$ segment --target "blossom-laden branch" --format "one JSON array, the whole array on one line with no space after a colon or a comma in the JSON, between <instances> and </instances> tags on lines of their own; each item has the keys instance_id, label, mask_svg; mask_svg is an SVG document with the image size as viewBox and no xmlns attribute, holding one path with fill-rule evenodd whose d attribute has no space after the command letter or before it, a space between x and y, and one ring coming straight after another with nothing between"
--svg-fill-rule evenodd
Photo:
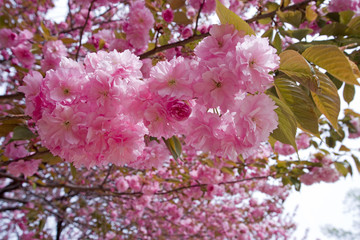
<instances>
[{"instance_id":1,"label":"blossom-laden branch","mask_svg":"<svg viewBox=\"0 0 360 240\"><path fill-rule=\"evenodd\" d=\"M177 47L184 46L189 43L193 42L197 40L200 40L210 35L209 33L197 34L194 30L194 35L186 39L176 42L163 45L159 47L155 46L155 48L140 55L139 54L140 59L144 59L149 57L157 53L162 52L169 49ZM306 6L307 6L308 3L312 1L313 0L305 0L305 1L288 6L284 7L282 7L278 10L275 10L265 14L260 14L249 19L244 21L248 23L256 22L256 21L267 18L272 18L276 15L277 11L288 11L300 9ZM203 4L201 4L201 8L199 9L198 16L196 21L196 25L195 29L196 30L201 10L203 6Z\"/></svg>"},{"instance_id":2,"label":"blossom-laden branch","mask_svg":"<svg viewBox=\"0 0 360 240\"><path fill-rule=\"evenodd\" d=\"M76 52L75 58L76 62L78 60L79 54L82 44L82 40L84 32L85 29L88 23L90 16L91 11L94 3L96 0L92 0L88 9L87 15L85 21L84 25L83 26L80 31L80 34L79 45Z\"/></svg>"}]
</instances>

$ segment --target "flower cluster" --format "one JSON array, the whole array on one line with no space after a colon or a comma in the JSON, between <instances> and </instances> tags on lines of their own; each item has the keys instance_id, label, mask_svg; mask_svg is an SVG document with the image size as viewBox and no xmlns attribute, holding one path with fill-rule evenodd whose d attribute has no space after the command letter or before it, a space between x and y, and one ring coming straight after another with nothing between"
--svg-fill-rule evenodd
<instances>
[{"instance_id":1,"label":"flower cluster","mask_svg":"<svg viewBox=\"0 0 360 240\"><path fill-rule=\"evenodd\" d=\"M314 158L311 159L311 161L316 163L320 163L323 165L320 167L313 167L308 173L304 174L300 177L300 181L305 184L307 185L311 185L322 181L327 182L335 182L339 180L340 174L333 166L333 162L330 157L329 155L325 156L319 155Z\"/></svg>"},{"instance_id":2,"label":"flower cluster","mask_svg":"<svg viewBox=\"0 0 360 240\"><path fill-rule=\"evenodd\" d=\"M180 57L160 62L150 70L149 78L144 78L141 70L142 62L128 50L119 53L115 50L109 53L101 51L87 55L83 65L63 57L57 70L49 70L44 79L39 72L33 72L26 76L24 81L27 85L20 90L25 93L27 101L26 113L37 121L38 131L43 143L53 153L75 164L89 166L113 163L118 165L133 164L137 166L160 166L163 161L168 158L168 154L162 154L164 146L150 141L146 145L143 137L147 134L158 139L181 135L185 136L185 143L201 151L207 151L220 156L234 159L240 154L246 157L254 153L262 142L267 140L268 136L277 126L277 117L274 102L264 92L271 84L274 78L269 73L277 68L279 61L274 49L270 47L267 40L253 36L243 36L231 25L213 26L211 36L204 39L195 50L196 59L189 59Z\"/></svg>"}]
</instances>

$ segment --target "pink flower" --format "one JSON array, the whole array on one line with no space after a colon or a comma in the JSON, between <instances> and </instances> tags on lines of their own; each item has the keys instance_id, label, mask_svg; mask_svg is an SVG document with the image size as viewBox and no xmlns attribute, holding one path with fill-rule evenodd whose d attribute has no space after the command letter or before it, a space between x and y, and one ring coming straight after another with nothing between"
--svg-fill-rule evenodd
<instances>
[{"instance_id":1,"label":"pink flower","mask_svg":"<svg viewBox=\"0 0 360 240\"><path fill-rule=\"evenodd\" d=\"M119 177L121 178L116 179L115 184L118 192L123 192L127 191L128 187L129 189L129 185L128 183L124 177Z\"/></svg>"},{"instance_id":2,"label":"pink flower","mask_svg":"<svg viewBox=\"0 0 360 240\"><path fill-rule=\"evenodd\" d=\"M6 48L15 46L17 43L17 38L18 38L17 34L10 30L11 29L4 28L2 29L0 29L0 48Z\"/></svg>"},{"instance_id":3,"label":"pink flower","mask_svg":"<svg viewBox=\"0 0 360 240\"><path fill-rule=\"evenodd\" d=\"M39 129L39 134L45 146L49 148L53 153L58 154L58 150L64 151L73 145L79 144L81 138L79 134L80 128L84 124L84 120L85 114L76 110L69 106L65 106L57 105L53 112L49 113L44 111L42 118L37 122Z\"/></svg>"},{"instance_id":4,"label":"pink flower","mask_svg":"<svg viewBox=\"0 0 360 240\"><path fill-rule=\"evenodd\" d=\"M34 56L31 52L31 45L28 43L23 43L16 46L17 47L12 47L11 49L13 53L19 62L26 68L31 68L35 61L35 57Z\"/></svg>"},{"instance_id":5,"label":"pink flower","mask_svg":"<svg viewBox=\"0 0 360 240\"><path fill-rule=\"evenodd\" d=\"M236 53L229 53L224 61L229 63L230 69L234 69L235 73L242 78L240 80L241 89L246 92L254 93L258 92L262 92L271 86L273 79L272 75L269 74L270 71L274 71L279 65L279 61L280 59L278 55L276 55L276 50L270 46L268 40L264 38L259 38L254 36L250 36L246 35L243 39L244 40L236 45Z\"/></svg>"},{"instance_id":6,"label":"pink flower","mask_svg":"<svg viewBox=\"0 0 360 240\"><path fill-rule=\"evenodd\" d=\"M5 156L11 159L16 159L26 157L29 153L25 147L27 143L26 141L13 141L11 142L6 144L4 155ZM10 138L9 139L10 141Z\"/></svg>"},{"instance_id":7,"label":"pink flower","mask_svg":"<svg viewBox=\"0 0 360 240\"><path fill-rule=\"evenodd\" d=\"M210 30L211 36L207 37L200 42L195 49L195 54L203 60L210 61L215 61L217 65L220 61L224 63L224 58L228 52L234 51L236 45L240 40L242 35L237 31L235 30L234 26L229 24L230 25L214 25Z\"/></svg>"},{"instance_id":8,"label":"pink flower","mask_svg":"<svg viewBox=\"0 0 360 240\"><path fill-rule=\"evenodd\" d=\"M219 107L226 112L226 111L233 103L235 96L239 91L239 86L237 76L233 72L229 70L225 64L223 65L219 65L219 67L210 68L210 69L202 74L202 78L198 82L194 84L194 90L198 98L198 102L209 108L214 108Z\"/></svg>"},{"instance_id":9,"label":"pink flower","mask_svg":"<svg viewBox=\"0 0 360 240\"><path fill-rule=\"evenodd\" d=\"M250 95L245 97L240 103L236 105L235 110L236 114L234 120L236 128L237 136L239 140L239 143L237 147L240 151L245 157L251 155L257 148L260 143L267 140L271 132L277 128L278 122L278 117L274 110L276 107L274 103L267 95L263 94L257 95Z\"/></svg>"},{"instance_id":10,"label":"pink flower","mask_svg":"<svg viewBox=\"0 0 360 240\"><path fill-rule=\"evenodd\" d=\"M159 168L163 165L165 161L169 159L169 151L165 145L164 143L158 143L155 141L151 141L144 149L142 154L137 158L136 162L134 162L130 163L130 166L135 167L141 169L151 169L152 167Z\"/></svg>"},{"instance_id":11,"label":"pink flower","mask_svg":"<svg viewBox=\"0 0 360 240\"><path fill-rule=\"evenodd\" d=\"M135 124L129 121L125 117L120 117L112 120L108 123L111 127L108 132L106 137L106 141L108 145L108 149L105 155L105 161L109 163L113 163L120 166L124 165L124 164L136 161L137 159L142 153L145 146L144 140L144 136L147 132L146 128L141 124Z\"/></svg>"},{"instance_id":12,"label":"pink flower","mask_svg":"<svg viewBox=\"0 0 360 240\"><path fill-rule=\"evenodd\" d=\"M202 12L205 13L213 13L211 12L215 11L216 4L215 0L189 0L190 5L195 9L199 10L198 9L200 8L201 4L203 4Z\"/></svg>"},{"instance_id":13,"label":"pink flower","mask_svg":"<svg viewBox=\"0 0 360 240\"><path fill-rule=\"evenodd\" d=\"M146 48L149 40L149 31L153 26L155 21L152 14L149 9L146 8L143 1L136 1L131 4L128 23L124 27L124 31L126 34L126 38L129 42L134 48L142 50Z\"/></svg>"},{"instance_id":14,"label":"pink flower","mask_svg":"<svg viewBox=\"0 0 360 240\"><path fill-rule=\"evenodd\" d=\"M46 43L45 44L43 50L44 58L41 62L42 70L46 71L50 69L55 69L58 67L61 60L61 57L66 57L67 53L67 50L65 46L60 39L56 41L50 41Z\"/></svg>"},{"instance_id":15,"label":"pink flower","mask_svg":"<svg viewBox=\"0 0 360 240\"><path fill-rule=\"evenodd\" d=\"M168 97L175 98L181 100L188 100L192 99L193 95L193 91L191 86L194 82L190 79L189 70L189 65L187 61L182 57L178 57L169 61L164 61L160 62L151 70L150 75L150 79L148 83L151 91L152 91L163 97L167 96Z\"/></svg>"},{"instance_id":16,"label":"pink flower","mask_svg":"<svg viewBox=\"0 0 360 240\"><path fill-rule=\"evenodd\" d=\"M293 146L292 146L288 144L284 144L280 142L277 141L274 146L274 151L282 155L286 155L284 156L290 155L296 152Z\"/></svg>"},{"instance_id":17,"label":"pink flower","mask_svg":"<svg viewBox=\"0 0 360 240\"><path fill-rule=\"evenodd\" d=\"M87 79L84 72L80 71L75 67L71 68L61 67L56 70L57 71L52 70L48 71L44 80L44 87L48 91L44 92L49 100L61 102L71 102L79 99L83 93L83 89L85 82L86 84ZM78 64L73 60L74 67Z\"/></svg>"},{"instance_id":18,"label":"pink flower","mask_svg":"<svg viewBox=\"0 0 360 240\"><path fill-rule=\"evenodd\" d=\"M165 21L169 23L173 21L174 15L172 9L166 9L162 12L162 16Z\"/></svg>"},{"instance_id":19,"label":"pink flower","mask_svg":"<svg viewBox=\"0 0 360 240\"><path fill-rule=\"evenodd\" d=\"M175 119L177 121L183 121L187 119L190 115L192 110L190 106L184 102L182 101L171 101L173 102L169 102L166 106L167 112L171 118Z\"/></svg>"},{"instance_id":20,"label":"pink flower","mask_svg":"<svg viewBox=\"0 0 360 240\"><path fill-rule=\"evenodd\" d=\"M21 161L16 161L9 164L8 167L8 172L13 175L17 177L21 175L19 174L24 174L25 178L31 176L36 173L36 172L38 169L38 167L41 162L41 160L29 160L25 161L23 160L19 160Z\"/></svg>"},{"instance_id":21,"label":"pink flower","mask_svg":"<svg viewBox=\"0 0 360 240\"><path fill-rule=\"evenodd\" d=\"M207 112L205 107L200 106L196 105L193 109L192 114L183 127L183 131L187 137L185 139L186 143L192 146L196 149L201 150L205 152L217 152L220 148L220 144L219 140L221 140L223 132L219 129L221 122L221 120L219 116L210 112Z\"/></svg>"},{"instance_id":22,"label":"pink flower","mask_svg":"<svg viewBox=\"0 0 360 240\"><path fill-rule=\"evenodd\" d=\"M182 30L181 35L184 39L191 37L193 34L192 28L190 27L186 27Z\"/></svg>"}]
</instances>

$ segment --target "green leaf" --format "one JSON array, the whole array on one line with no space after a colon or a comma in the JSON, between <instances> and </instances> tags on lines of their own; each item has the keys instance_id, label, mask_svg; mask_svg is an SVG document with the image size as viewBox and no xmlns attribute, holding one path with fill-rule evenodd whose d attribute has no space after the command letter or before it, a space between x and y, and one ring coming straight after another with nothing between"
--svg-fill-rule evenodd
<instances>
[{"instance_id":1,"label":"green leaf","mask_svg":"<svg viewBox=\"0 0 360 240\"><path fill-rule=\"evenodd\" d=\"M70 44L78 42L77 41L77 40L70 38L61 38L63 39L59 39L65 44Z\"/></svg>"},{"instance_id":2,"label":"green leaf","mask_svg":"<svg viewBox=\"0 0 360 240\"><path fill-rule=\"evenodd\" d=\"M16 126L13 131L13 135L12 140L26 140L31 139L37 136L30 130L25 126Z\"/></svg>"},{"instance_id":3,"label":"green leaf","mask_svg":"<svg viewBox=\"0 0 360 240\"><path fill-rule=\"evenodd\" d=\"M317 107L320 111L321 113L325 115L332 125L337 131L338 127L338 118L340 110L340 100L337 89L334 83L324 74L317 70L316 71L318 78L319 76L320 86L320 91L316 93L312 92L311 93L314 101Z\"/></svg>"},{"instance_id":4,"label":"green leaf","mask_svg":"<svg viewBox=\"0 0 360 240\"><path fill-rule=\"evenodd\" d=\"M49 40L50 36L51 38L50 31L47 27L46 29L46 27L42 21L41 23L41 27L43 35L46 40Z\"/></svg>"},{"instance_id":5,"label":"green leaf","mask_svg":"<svg viewBox=\"0 0 360 240\"><path fill-rule=\"evenodd\" d=\"M287 32L289 36L293 37L299 40L299 41L306 37L307 35L313 32L313 30L308 28L302 28L304 29L289 30L285 31Z\"/></svg>"},{"instance_id":6,"label":"green leaf","mask_svg":"<svg viewBox=\"0 0 360 240\"><path fill-rule=\"evenodd\" d=\"M71 173L73 178L76 179L77 175L77 171L72 162L70 165L70 167Z\"/></svg>"},{"instance_id":7,"label":"green leaf","mask_svg":"<svg viewBox=\"0 0 360 240\"><path fill-rule=\"evenodd\" d=\"M341 173L345 178L348 173L348 170L344 165L342 162L334 162L334 164L339 173Z\"/></svg>"},{"instance_id":8,"label":"green leaf","mask_svg":"<svg viewBox=\"0 0 360 240\"><path fill-rule=\"evenodd\" d=\"M174 15L173 21L178 24L187 25L192 23L192 21L187 17L186 13L182 12L175 12Z\"/></svg>"},{"instance_id":9,"label":"green leaf","mask_svg":"<svg viewBox=\"0 0 360 240\"><path fill-rule=\"evenodd\" d=\"M306 49L302 54L307 60L311 62L328 71L332 75L342 81L350 84L354 84L359 85L350 62L341 50L337 47L333 45L316 45Z\"/></svg>"},{"instance_id":10,"label":"green leaf","mask_svg":"<svg viewBox=\"0 0 360 240\"><path fill-rule=\"evenodd\" d=\"M275 35L273 43L272 43L275 48L277 49L277 53L280 53L282 49L282 43L279 33L275 33L277 34Z\"/></svg>"},{"instance_id":11,"label":"green leaf","mask_svg":"<svg viewBox=\"0 0 360 240\"><path fill-rule=\"evenodd\" d=\"M174 136L168 139L163 138L163 140L174 158L176 160L180 157L182 152L182 148L181 144L179 140L176 136Z\"/></svg>"},{"instance_id":12,"label":"green leaf","mask_svg":"<svg viewBox=\"0 0 360 240\"><path fill-rule=\"evenodd\" d=\"M216 13L219 19L222 24L232 24L239 32L243 32L247 35L255 35L255 33L251 27L235 13L228 9L218 0L216 0Z\"/></svg>"},{"instance_id":13,"label":"green leaf","mask_svg":"<svg viewBox=\"0 0 360 240\"><path fill-rule=\"evenodd\" d=\"M360 174L360 162L358 158L354 155L352 153L352 158L353 158L357 169Z\"/></svg>"},{"instance_id":14,"label":"green leaf","mask_svg":"<svg viewBox=\"0 0 360 240\"><path fill-rule=\"evenodd\" d=\"M81 45L86 48L92 52L96 52L97 50L93 44L89 43L85 43Z\"/></svg>"},{"instance_id":15,"label":"green leaf","mask_svg":"<svg viewBox=\"0 0 360 240\"><path fill-rule=\"evenodd\" d=\"M232 169L228 167L222 167L220 170L224 173L231 175L234 175L233 169Z\"/></svg>"},{"instance_id":16,"label":"green leaf","mask_svg":"<svg viewBox=\"0 0 360 240\"><path fill-rule=\"evenodd\" d=\"M312 8L312 6L308 5L306 8L305 16L308 22L312 22L312 21L316 20L316 19L318 15Z\"/></svg>"},{"instance_id":17,"label":"green leaf","mask_svg":"<svg viewBox=\"0 0 360 240\"><path fill-rule=\"evenodd\" d=\"M359 16L352 18L351 21L347 24L348 28L347 34L354 36L359 36L360 34L360 16Z\"/></svg>"},{"instance_id":18,"label":"green leaf","mask_svg":"<svg viewBox=\"0 0 360 240\"><path fill-rule=\"evenodd\" d=\"M347 27L346 25L341 23L335 22L333 22L333 23L325 25L321 30L320 33L320 35L335 36L344 36L346 35Z\"/></svg>"},{"instance_id":19,"label":"green leaf","mask_svg":"<svg viewBox=\"0 0 360 240\"><path fill-rule=\"evenodd\" d=\"M171 8L174 10L178 9L184 6L185 6L185 0L170 0L169 3Z\"/></svg>"},{"instance_id":20,"label":"green leaf","mask_svg":"<svg viewBox=\"0 0 360 240\"><path fill-rule=\"evenodd\" d=\"M285 12L277 11L277 14L282 22L286 22L289 23L294 26L298 28L300 26L302 18L302 14L300 11L296 10L297 11L287 11Z\"/></svg>"},{"instance_id":21,"label":"green leaf","mask_svg":"<svg viewBox=\"0 0 360 240\"><path fill-rule=\"evenodd\" d=\"M287 79L283 78L277 78L275 81L276 90L281 100L286 103L291 110L293 112L297 122L302 129L314 135L319 137L318 124L318 119L317 115L315 111L315 107L310 98L308 94L299 86L292 80Z\"/></svg>"},{"instance_id":22,"label":"green leaf","mask_svg":"<svg viewBox=\"0 0 360 240\"><path fill-rule=\"evenodd\" d=\"M339 13L340 17L340 23L347 24L348 24L354 15L355 13L353 11L349 10L347 11L343 11Z\"/></svg>"},{"instance_id":23,"label":"green leaf","mask_svg":"<svg viewBox=\"0 0 360 240\"><path fill-rule=\"evenodd\" d=\"M296 191L300 191L301 185L301 183L297 178L291 177L290 178L291 183L295 186Z\"/></svg>"},{"instance_id":24,"label":"green leaf","mask_svg":"<svg viewBox=\"0 0 360 240\"><path fill-rule=\"evenodd\" d=\"M343 91L343 97L345 101L349 104L350 104L350 102L354 99L355 93L355 89L354 85L349 84L345 84Z\"/></svg>"},{"instance_id":25,"label":"green leaf","mask_svg":"<svg viewBox=\"0 0 360 240\"><path fill-rule=\"evenodd\" d=\"M297 148L295 138L296 133L297 129L297 124L296 119L294 115L290 109L286 104L276 97L270 95L270 96L276 104L278 106L275 110L278 116L278 119L279 123L278 128L273 131L270 136L275 139L283 143L292 145L296 150L297 152Z\"/></svg>"},{"instance_id":26,"label":"green leaf","mask_svg":"<svg viewBox=\"0 0 360 240\"><path fill-rule=\"evenodd\" d=\"M287 75L294 80L300 83L312 91L317 92L319 88L320 83L314 71L308 62L297 52L293 50L286 50L280 54L280 65L279 70Z\"/></svg>"}]
</instances>

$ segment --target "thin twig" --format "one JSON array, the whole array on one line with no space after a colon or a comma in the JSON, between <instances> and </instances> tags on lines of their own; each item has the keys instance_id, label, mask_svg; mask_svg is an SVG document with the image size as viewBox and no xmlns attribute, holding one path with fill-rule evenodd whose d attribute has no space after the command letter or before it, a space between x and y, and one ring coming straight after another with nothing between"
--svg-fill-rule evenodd
<instances>
[{"instance_id":1,"label":"thin twig","mask_svg":"<svg viewBox=\"0 0 360 240\"><path fill-rule=\"evenodd\" d=\"M96 0L92 0L90 5L88 11L85 22L83 26L80 31L80 36L79 45L75 56L76 62L78 59L79 54L82 44L82 40L83 34L87 24L90 17L90 13L93 5Z\"/></svg>"},{"instance_id":2,"label":"thin twig","mask_svg":"<svg viewBox=\"0 0 360 240\"><path fill-rule=\"evenodd\" d=\"M194 32L194 35L184 40L183 40L158 47L156 47L153 49L140 55L139 54L140 59L144 59L149 57L155 54L163 51L169 49L174 48L179 46L183 46L194 41L202 39L210 35L211 34L207 33L196 35ZM251 23L265 18L274 17L276 14L278 10L277 10L264 14L256 16L245 21L248 23ZM313 0L306 0L304 1L296 4L281 8L279 10L284 11L294 10L299 9L311 2Z\"/></svg>"},{"instance_id":3,"label":"thin twig","mask_svg":"<svg viewBox=\"0 0 360 240\"><path fill-rule=\"evenodd\" d=\"M3 101L9 100L13 100L15 99L20 100L24 98L25 96L22 92L18 92L14 94L5 95L1 95L0 98L0 102Z\"/></svg>"},{"instance_id":4,"label":"thin twig","mask_svg":"<svg viewBox=\"0 0 360 240\"><path fill-rule=\"evenodd\" d=\"M200 17L200 15L206 0L203 0L200 5L196 20L194 31L194 35L196 35L197 27L198 29L198 24Z\"/></svg>"},{"instance_id":5,"label":"thin twig","mask_svg":"<svg viewBox=\"0 0 360 240\"><path fill-rule=\"evenodd\" d=\"M2 116L0 117L0 121L12 120L16 119L23 120L30 120L31 118L30 116L22 114L18 114L16 115L8 114L10 115Z\"/></svg>"}]
</instances>

